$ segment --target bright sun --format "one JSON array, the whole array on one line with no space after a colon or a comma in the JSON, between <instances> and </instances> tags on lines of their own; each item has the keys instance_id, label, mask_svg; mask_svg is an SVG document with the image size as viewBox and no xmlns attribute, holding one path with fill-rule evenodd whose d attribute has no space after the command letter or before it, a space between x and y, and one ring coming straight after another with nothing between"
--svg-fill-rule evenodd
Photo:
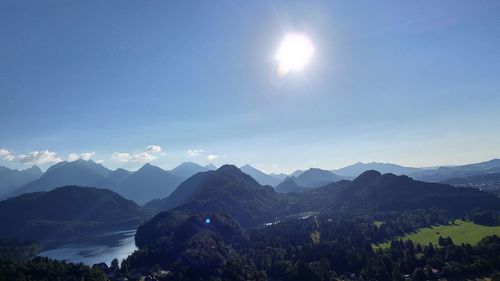
<instances>
[{"instance_id":1,"label":"bright sun","mask_svg":"<svg viewBox=\"0 0 500 281\"><path fill-rule=\"evenodd\" d=\"M314 47L311 41L305 34L299 33L290 33L285 36L280 45L277 53L275 57L278 63L278 75L284 76L293 71L298 71L302 69L308 63L312 56L314 52Z\"/></svg>"}]
</instances>

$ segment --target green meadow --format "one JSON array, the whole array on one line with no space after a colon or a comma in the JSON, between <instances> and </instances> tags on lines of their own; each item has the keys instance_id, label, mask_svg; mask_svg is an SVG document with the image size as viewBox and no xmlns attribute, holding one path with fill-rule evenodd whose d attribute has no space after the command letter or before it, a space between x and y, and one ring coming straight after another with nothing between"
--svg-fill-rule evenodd
<instances>
[{"instance_id":1,"label":"green meadow","mask_svg":"<svg viewBox=\"0 0 500 281\"><path fill-rule=\"evenodd\" d=\"M451 237L455 245L459 245L462 243L468 243L475 246L483 237L494 235L500 236L500 226L495 226L493 227L480 225L467 221L457 220L452 224L429 227L420 229L417 231L398 238L405 240L411 240L415 243L426 245L430 243L430 242L437 246L439 236L446 237ZM379 244L375 244L374 249L380 248L382 249L389 248L390 242Z\"/></svg>"}]
</instances>

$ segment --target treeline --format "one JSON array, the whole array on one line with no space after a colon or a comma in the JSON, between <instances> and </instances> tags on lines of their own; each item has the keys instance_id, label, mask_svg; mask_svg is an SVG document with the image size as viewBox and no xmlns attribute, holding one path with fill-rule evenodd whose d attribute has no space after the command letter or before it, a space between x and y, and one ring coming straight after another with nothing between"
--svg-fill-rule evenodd
<instances>
[{"instance_id":1,"label":"treeline","mask_svg":"<svg viewBox=\"0 0 500 281\"><path fill-rule=\"evenodd\" d=\"M105 274L100 270L91 268L82 264L77 264L67 263L63 261L59 261L43 257L37 257L33 259L34 260L17 263L0 259L0 281L18 281L16 280L49 281L56 280L79 281L83 280L88 281L104 281L108 280Z\"/></svg>"},{"instance_id":2,"label":"treeline","mask_svg":"<svg viewBox=\"0 0 500 281\"><path fill-rule=\"evenodd\" d=\"M499 213L490 211L482 210L477 209L470 213L470 220L477 224L485 225L490 226L496 226L500 225L500 215Z\"/></svg>"},{"instance_id":3,"label":"treeline","mask_svg":"<svg viewBox=\"0 0 500 281\"><path fill-rule=\"evenodd\" d=\"M277 224L259 228L249 231L254 241L258 241L262 243L271 244L306 243L311 241L310 233L317 231L321 231L321 241L329 241L346 238L365 241L369 244L385 242L397 237L424 227L447 224L458 217L441 210L431 210L420 210L400 212L379 212L372 215L363 213L357 214L333 212L335 213L323 213L319 215L302 220L292 219L281 222ZM374 224L377 220L381 223L378 225Z\"/></svg>"},{"instance_id":4,"label":"treeline","mask_svg":"<svg viewBox=\"0 0 500 281\"><path fill-rule=\"evenodd\" d=\"M0 239L0 260L7 260L11 261L16 262L28 261L38 253L40 249L40 245L35 242L25 241L21 241L10 239Z\"/></svg>"},{"instance_id":5,"label":"treeline","mask_svg":"<svg viewBox=\"0 0 500 281\"><path fill-rule=\"evenodd\" d=\"M483 238L475 247L468 244L454 245L453 241L449 238L439 237L439 247L436 247L431 243L425 246L415 245L412 241L392 240L390 249L376 252L376 259L372 260L373 265L372 272L366 272L369 276L374 274L378 276L377 280L390 280L402 272L411 273L413 280L423 280L434 279L442 277L461 277L469 275L476 276L487 274L500 269L500 238L496 235ZM400 278L398 280L404 280Z\"/></svg>"}]
</instances>

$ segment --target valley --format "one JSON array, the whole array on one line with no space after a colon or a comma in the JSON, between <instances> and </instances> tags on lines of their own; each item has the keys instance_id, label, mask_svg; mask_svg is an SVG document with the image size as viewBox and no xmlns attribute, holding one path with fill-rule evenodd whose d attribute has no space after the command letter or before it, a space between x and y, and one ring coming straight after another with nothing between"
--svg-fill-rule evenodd
<instances>
[{"instance_id":1,"label":"valley","mask_svg":"<svg viewBox=\"0 0 500 281\"><path fill-rule=\"evenodd\" d=\"M500 281L500 0L345 1L269 0L246 1L0 0L0 281Z\"/></svg>"},{"instance_id":2,"label":"valley","mask_svg":"<svg viewBox=\"0 0 500 281\"><path fill-rule=\"evenodd\" d=\"M404 175L385 174L372 170L365 171L353 179L347 179L324 170L312 169L283 179L284 184L291 181L302 183L301 190L278 192L282 183L275 187L263 185L234 165L224 165L214 170L206 170L200 166L183 164L177 171L182 171L179 175L187 176L189 168L194 168L193 174L183 181L170 193L168 187L162 188L168 196L150 201L142 206L120 195L125 189L114 191L104 188L69 186L20 195L0 202L0 236L4 239L19 239L37 241L41 249L29 255L55 259L97 267L113 281L125 277L135 281L147 275L163 276L164 280L196 280L210 276L230 280L244 276L250 280L273 278L288 280L320 280L333 274L342 280L361 278L388 280L400 276L420 274L418 270L425 270L427 277L460 275L450 264L460 264L462 272L473 275L477 272L491 273L487 268L475 269L457 257L448 256L450 251L474 251L470 261L474 263L485 261L494 268L498 264L481 247L493 247L500 235L500 197L477 189L418 181ZM169 181L160 168L146 165L134 174L120 170L112 172L115 183L136 182L129 187L130 191L143 184L135 179L145 178L151 183ZM399 262L394 253L412 249L410 260ZM385 254L392 260L384 267L379 267ZM96 167L93 162L80 162L76 166ZM70 180L75 172L71 171L66 178ZM431 275L429 267L437 272ZM129 192L127 198L135 196Z\"/></svg>"}]
</instances>

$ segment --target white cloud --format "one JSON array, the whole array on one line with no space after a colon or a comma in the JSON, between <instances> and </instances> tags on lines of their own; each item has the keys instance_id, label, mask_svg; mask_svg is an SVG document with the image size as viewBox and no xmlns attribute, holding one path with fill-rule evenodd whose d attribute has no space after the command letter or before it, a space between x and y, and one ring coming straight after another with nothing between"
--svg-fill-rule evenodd
<instances>
[{"instance_id":1,"label":"white cloud","mask_svg":"<svg viewBox=\"0 0 500 281\"><path fill-rule=\"evenodd\" d=\"M2 148L1 150L0 148L0 158L4 158L3 159L8 161L12 161L17 157L11 153L11 152L7 150Z\"/></svg>"},{"instance_id":2,"label":"white cloud","mask_svg":"<svg viewBox=\"0 0 500 281\"><path fill-rule=\"evenodd\" d=\"M159 154L159 156L164 156L167 154L166 153L162 151L161 147L157 145L149 145L144 152L137 153L133 154L128 153L118 152L113 153L112 158L112 159L116 160L120 162L149 162L157 159Z\"/></svg>"},{"instance_id":3,"label":"white cloud","mask_svg":"<svg viewBox=\"0 0 500 281\"><path fill-rule=\"evenodd\" d=\"M11 154L10 153L8 150L2 148L1 150L0 148L0 157L4 157Z\"/></svg>"},{"instance_id":4,"label":"white cloud","mask_svg":"<svg viewBox=\"0 0 500 281\"><path fill-rule=\"evenodd\" d=\"M116 160L120 162L126 162L130 161L131 157L132 156L128 153L120 153L116 152L112 154L112 159Z\"/></svg>"},{"instance_id":5,"label":"white cloud","mask_svg":"<svg viewBox=\"0 0 500 281\"><path fill-rule=\"evenodd\" d=\"M157 145L149 145L148 147L147 145L146 152L151 153L158 153L162 151L161 147Z\"/></svg>"},{"instance_id":6,"label":"white cloud","mask_svg":"<svg viewBox=\"0 0 500 281\"><path fill-rule=\"evenodd\" d=\"M158 158L156 157L158 156L151 154L153 153L147 152L140 152L142 153L135 154L133 155L131 160L134 162L147 162L152 161Z\"/></svg>"},{"instance_id":7,"label":"white cloud","mask_svg":"<svg viewBox=\"0 0 500 281\"><path fill-rule=\"evenodd\" d=\"M218 158L219 156L218 155L210 154L205 157L209 160L214 160Z\"/></svg>"},{"instance_id":8,"label":"white cloud","mask_svg":"<svg viewBox=\"0 0 500 281\"><path fill-rule=\"evenodd\" d=\"M94 161L99 164L103 164L105 161L101 159Z\"/></svg>"},{"instance_id":9,"label":"white cloud","mask_svg":"<svg viewBox=\"0 0 500 281\"><path fill-rule=\"evenodd\" d=\"M78 154L74 153L70 153L68 156L68 161L74 161L79 159L88 160L92 158L95 154L95 152L86 152Z\"/></svg>"},{"instance_id":10,"label":"white cloud","mask_svg":"<svg viewBox=\"0 0 500 281\"><path fill-rule=\"evenodd\" d=\"M17 156L11 154L4 156L4 157L3 159L8 161L12 161L17 158L15 157Z\"/></svg>"},{"instance_id":11,"label":"white cloud","mask_svg":"<svg viewBox=\"0 0 500 281\"><path fill-rule=\"evenodd\" d=\"M22 163L27 165L38 164L52 163L61 162L62 160L61 158L57 156L57 153L49 151L50 150L43 150L41 151L34 151L27 154L23 154L18 156L19 161Z\"/></svg>"},{"instance_id":12,"label":"white cloud","mask_svg":"<svg viewBox=\"0 0 500 281\"><path fill-rule=\"evenodd\" d=\"M199 155L203 152L203 149L188 149L186 152L186 156L189 157L195 157Z\"/></svg>"}]
</instances>

